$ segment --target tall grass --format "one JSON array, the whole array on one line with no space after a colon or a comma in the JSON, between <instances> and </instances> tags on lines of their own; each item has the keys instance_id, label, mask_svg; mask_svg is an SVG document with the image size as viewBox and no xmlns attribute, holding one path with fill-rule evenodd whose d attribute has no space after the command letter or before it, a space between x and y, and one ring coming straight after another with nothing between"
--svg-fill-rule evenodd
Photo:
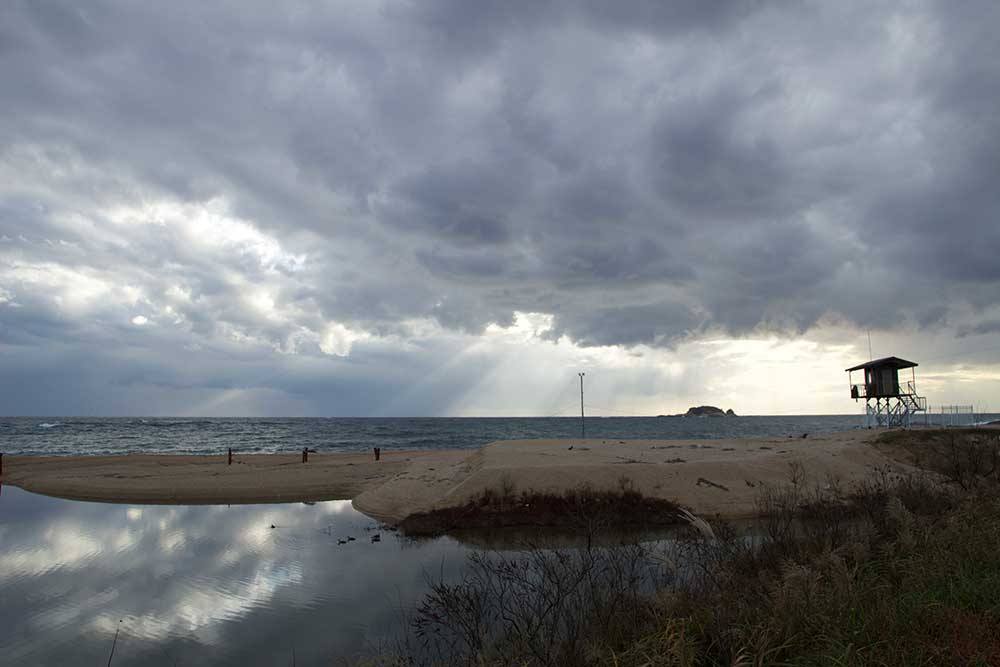
<instances>
[{"instance_id":1,"label":"tall grass","mask_svg":"<svg viewBox=\"0 0 1000 667\"><path fill-rule=\"evenodd\" d=\"M638 544L559 550L527 548L517 553L475 553L460 582L436 582L414 617L409 643L384 660L407 665L615 665L619 667L813 665L825 666L956 665L1000 665L1000 507L995 463L1000 441L978 437L900 442L900 435L890 446L912 448L923 457L929 473L900 476L878 468L863 483L845 489L833 479L821 487L805 488L800 471L790 470L788 485L761 490L757 506L763 517L754 537L724 522L710 521L682 512L685 536L670 551Z\"/></svg>"}]
</instances>

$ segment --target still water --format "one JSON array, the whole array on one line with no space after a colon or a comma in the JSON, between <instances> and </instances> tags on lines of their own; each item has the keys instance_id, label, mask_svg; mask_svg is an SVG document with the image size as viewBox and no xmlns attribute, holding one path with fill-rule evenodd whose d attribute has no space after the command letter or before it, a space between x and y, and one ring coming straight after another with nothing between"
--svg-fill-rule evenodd
<instances>
[{"instance_id":1,"label":"still water","mask_svg":"<svg viewBox=\"0 0 1000 667\"><path fill-rule=\"evenodd\" d=\"M385 530L343 500L306 504L219 506L133 506L70 501L40 496L7 486L0 493L0 665L106 665L116 638L112 665L281 665L295 664L342 664L397 636L404 626L402 617L427 591L427 577L454 576L461 568L470 547L448 537L415 543Z\"/></svg>"}]
</instances>

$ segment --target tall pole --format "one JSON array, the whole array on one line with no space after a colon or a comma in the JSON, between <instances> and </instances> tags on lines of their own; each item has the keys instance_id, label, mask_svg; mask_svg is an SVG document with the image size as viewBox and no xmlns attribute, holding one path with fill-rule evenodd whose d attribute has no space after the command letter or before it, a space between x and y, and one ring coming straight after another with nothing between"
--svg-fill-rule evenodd
<instances>
[{"instance_id":1,"label":"tall pole","mask_svg":"<svg viewBox=\"0 0 1000 667\"><path fill-rule=\"evenodd\" d=\"M581 438L585 440L585 432L584 409L584 380L585 372L579 372L578 375L580 379L581 410Z\"/></svg>"}]
</instances>

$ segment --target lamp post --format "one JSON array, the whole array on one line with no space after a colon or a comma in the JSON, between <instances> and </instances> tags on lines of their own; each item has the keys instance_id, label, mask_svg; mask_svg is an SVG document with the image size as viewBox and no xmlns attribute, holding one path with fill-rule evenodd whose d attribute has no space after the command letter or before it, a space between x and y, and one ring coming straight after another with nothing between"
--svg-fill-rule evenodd
<instances>
[{"instance_id":1,"label":"lamp post","mask_svg":"<svg viewBox=\"0 0 1000 667\"><path fill-rule=\"evenodd\" d=\"M585 431L584 408L584 382L585 372L579 372L578 375L580 379L581 410L581 438L585 440Z\"/></svg>"}]
</instances>

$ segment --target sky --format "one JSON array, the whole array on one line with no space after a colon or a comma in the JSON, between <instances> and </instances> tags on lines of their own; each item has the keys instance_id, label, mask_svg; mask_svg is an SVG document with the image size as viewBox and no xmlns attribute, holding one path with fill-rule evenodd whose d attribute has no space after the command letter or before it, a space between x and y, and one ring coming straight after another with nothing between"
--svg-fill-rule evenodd
<instances>
[{"instance_id":1,"label":"sky","mask_svg":"<svg viewBox=\"0 0 1000 667\"><path fill-rule=\"evenodd\" d=\"M745 414L856 413L844 369L870 357L893 355L918 361L917 386L932 404L971 404L1000 411L1000 8L996 2L534 2L60 2L11 0L0 12L0 415L437 416L572 415L579 407L579 372L585 372L589 414L671 414L705 402Z\"/></svg>"}]
</instances>

